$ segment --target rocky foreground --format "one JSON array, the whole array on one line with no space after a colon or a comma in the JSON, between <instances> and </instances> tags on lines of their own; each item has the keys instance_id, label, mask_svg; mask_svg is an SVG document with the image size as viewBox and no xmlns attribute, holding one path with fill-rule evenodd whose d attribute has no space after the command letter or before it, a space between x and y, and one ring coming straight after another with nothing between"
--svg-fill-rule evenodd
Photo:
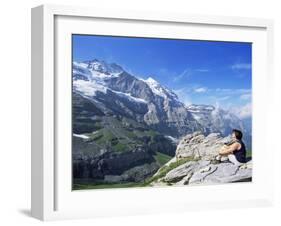
<instances>
[{"instance_id":1,"label":"rocky foreground","mask_svg":"<svg viewBox=\"0 0 281 226\"><path fill-rule=\"evenodd\" d=\"M201 132L195 132L184 137L177 146L176 156L158 170L151 179L150 185L154 186L173 185L184 185L207 184L212 184L227 183L252 181L252 160L240 166L237 166L229 162L219 162L214 159L218 155L220 148L229 140L229 136L224 138L217 134L213 133L205 137Z\"/></svg>"}]
</instances>

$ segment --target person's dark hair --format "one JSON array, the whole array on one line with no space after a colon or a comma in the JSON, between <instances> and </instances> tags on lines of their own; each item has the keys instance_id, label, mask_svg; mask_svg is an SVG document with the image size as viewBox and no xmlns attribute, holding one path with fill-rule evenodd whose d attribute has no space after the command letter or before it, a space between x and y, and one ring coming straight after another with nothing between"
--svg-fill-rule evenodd
<instances>
[{"instance_id":1,"label":"person's dark hair","mask_svg":"<svg viewBox=\"0 0 281 226\"><path fill-rule=\"evenodd\" d=\"M239 140L241 140L243 136L243 134L240 130L234 129L233 128L232 133L234 133L236 138Z\"/></svg>"}]
</instances>

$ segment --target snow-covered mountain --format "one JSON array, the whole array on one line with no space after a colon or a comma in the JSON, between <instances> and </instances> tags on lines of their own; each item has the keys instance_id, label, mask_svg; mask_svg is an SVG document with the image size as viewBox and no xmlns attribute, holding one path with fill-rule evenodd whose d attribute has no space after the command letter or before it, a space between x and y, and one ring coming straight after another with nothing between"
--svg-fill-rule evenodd
<instances>
[{"instance_id":1,"label":"snow-covered mountain","mask_svg":"<svg viewBox=\"0 0 281 226\"><path fill-rule=\"evenodd\" d=\"M186 109L185 105L179 100L176 94L150 77L146 80L140 79L123 70L122 67L115 64L109 64L103 61L94 60L80 63L73 62L73 87L75 92L87 98L92 99L98 106L109 114L125 117L129 117L133 119L146 124L156 130L175 137L188 133L201 128L199 124Z\"/></svg>"},{"instance_id":2,"label":"snow-covered mountain","mask_svg":"<svg viewBox=\"0 0 281 226\"><path fill-rule=\"evenodd\" d=\"M124 71L122 67L114 63L107 63L104 61L100 61L96 59L94 59L94 60L82 62L73 62L73 76L74 80L80 80L80 79L88 81L96 80L100 80L113 77L116 76Z\"/></svg>"},{"instance_id":3,"label":"snow-covered mountain","mask_svg":"<svg viewBox=\"0 0 281 226\"><path fill-rule=\"evenodd\" d=\"M113 115L117 115L121 117L128 117L141 123L145 123L149 127L166 135L178 138L192 132L199 130L207 134L211 132L219 132L223 135L228 135L233 128L237 128L243 130L243 122L233 114L223 109L208 105L195 105L185 106L174 92L161 84L151 77L145 80L136 77L128 73L120 66L114 63L109 63L95 59L96 60L81 62L73 62L73 84L74 92L85 98L89 99L100 109L107 114Z\"/></svg>"},{"instance_id":4,"label":"snow-covered mountain","mask_svg":"<svg viewBox=\"0 0 281 226\"><path fill-rule=\"evenodd\" d=\"M176 94L167 88L166 88L159 83L151 77L150 77L145 80L143 80L150 88L154 95L156 95L162 97L166 99L167 98L174 99L178 100L178 98Z\"/></svg>"}]
</instances>

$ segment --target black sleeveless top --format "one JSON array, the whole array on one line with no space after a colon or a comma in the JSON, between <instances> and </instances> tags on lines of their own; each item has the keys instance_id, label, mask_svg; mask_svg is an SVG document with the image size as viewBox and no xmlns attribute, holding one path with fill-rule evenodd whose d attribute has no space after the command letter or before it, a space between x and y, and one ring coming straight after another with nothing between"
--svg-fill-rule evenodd
<instances>
[{"instance_id":1,"label":"black sleeveless top","mask_svg":"<svg viewBox=\"0 0 281 226\"><path fill-rule=\"evenodd\" d=\"M245 163L246 161L246 150L245 145L242 141L238 140L236 142L240 143L241 147L240 149L233 152L233 153L238 161L241 163Z\"/></svg>"}]
</instances>

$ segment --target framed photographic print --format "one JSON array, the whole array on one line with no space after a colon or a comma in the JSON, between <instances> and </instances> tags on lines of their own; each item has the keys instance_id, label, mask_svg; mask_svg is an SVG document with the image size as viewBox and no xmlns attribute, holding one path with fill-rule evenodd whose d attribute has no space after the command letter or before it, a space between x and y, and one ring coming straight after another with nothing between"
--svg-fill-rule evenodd
<instances>
[{"instance_id":1,"label":"framed photographic print","mask_svg":"<svg viewBox=\"0 0 281 226\"><path fill-rule=\"evenodd\" d=\"M270 128L269 113L273 80L272 70L272 21L260 19L189 15L157 14L150 12L128 12L45 5L32 9L32 216L44 220L137 214L179 211L194 209L269 205L272 201L272 180L269 176L272 168L272 153L270 137L266 135Z\"/></svg>"}]
</instances>

